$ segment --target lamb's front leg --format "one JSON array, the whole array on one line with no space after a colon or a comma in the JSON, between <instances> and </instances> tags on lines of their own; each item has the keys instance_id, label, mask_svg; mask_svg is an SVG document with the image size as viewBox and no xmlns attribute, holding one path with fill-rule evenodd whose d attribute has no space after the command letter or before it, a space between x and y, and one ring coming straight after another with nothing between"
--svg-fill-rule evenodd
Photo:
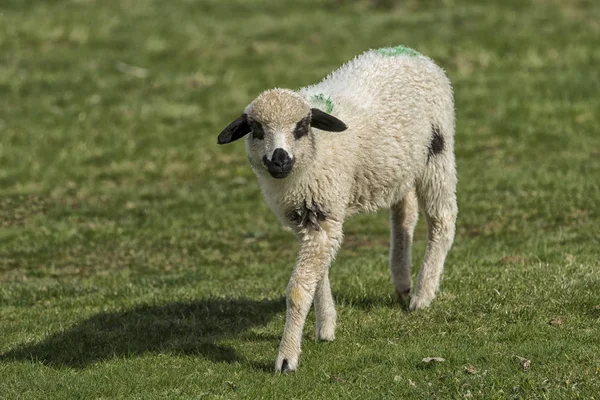
<instances>
[{"instance_id":1,"label":"lamb's front leg","mask_svg":"<svg viewBox=\"0 0 600 400\"><path fill-rule=\"evenodd\" d=\"M320 230L310 228L301 237L301 247L296 264L287 288L286 304L287 302L286 322L275 366L276 371L290 372L297 368L301 349L301 343L304 324L312 303L317 284L324 278L324 274L335 255L342 241L341 225L327 221L322 221Z\"/></svg>"},{"instance_id":2,"label":"lamb's front leg","mask_svg":"<svg viewBox=\"0 0 600 400\"><path fill-rule=\"evenodd\" d=\"M336 315L335 304L332 295L329 280L329 268L326 268L322 278L317 285L314 301L316 328L316 336L318 340L325 341L333 341L335 338L335 333L337 314Z\"/></svg>"}]
</instances>

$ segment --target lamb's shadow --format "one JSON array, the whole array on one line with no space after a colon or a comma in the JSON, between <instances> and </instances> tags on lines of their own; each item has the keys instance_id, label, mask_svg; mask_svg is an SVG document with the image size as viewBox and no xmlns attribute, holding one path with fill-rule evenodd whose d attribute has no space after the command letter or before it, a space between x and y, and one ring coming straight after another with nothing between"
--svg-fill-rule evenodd
<instances>
[{"instance_id":1,"label":"lamb's shadow","mask_svg":"<svg viewBox=\"0 0 600 400\"><path fill-rule=\"evenodd\" d=\"M218 362L234 362L240 360L234 348L219 343L228 338L238 338L248 334L254 341L257 336L247 330L253 327L266 325L275 315L285 310L285 300L219 299L210 298L189 303L180 302L163 305L144 305L121 312L100 313L85 320L62 332L53 334L38 343L20 345L4 354L0 355L0 359L33 360L49 365L61 367L83 368L90 364L117 357L125 357L139 355L150 352L196 355ZM277 341L278 337L265 339Z\"/></svg>"}]
</instances>

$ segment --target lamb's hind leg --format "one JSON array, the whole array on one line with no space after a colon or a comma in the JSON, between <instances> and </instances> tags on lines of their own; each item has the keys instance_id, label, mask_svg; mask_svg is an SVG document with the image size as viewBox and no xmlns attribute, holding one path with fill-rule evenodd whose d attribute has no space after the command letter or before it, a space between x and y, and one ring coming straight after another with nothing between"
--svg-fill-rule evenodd
<instances>
[{"instance_id":1,"label":"lamb's hind leg","mask_svg":"<svg viewBox=\"0 0 600 400\"><path fill-rule=\"evenodd\" d=\"M411 275L411 251L413 238L413 234L418 218L418 202L415 192L411 191L400 201L392 206L390 210L391 237L390 252L390 270L393 284L399 300L402 305L407 305L412 284Z\"/></svg>"},{"instance_id":2,"label":"lamb's hind leg","mask_svg":"<svg viewBox=\"0 0 600 400\"><path fill-rule=\"evenodd\" d=\"M418 274L417 285L412 296L409 309L414 310L427 307L435 297L438 290L446 256L452 245L454 237L457 212L456 193L456 177L453 153L435 155L430 161L417 191L418 196L424 209L428 225L428 243L424 258L423 265Z\"/></svg>"}]
</instances>

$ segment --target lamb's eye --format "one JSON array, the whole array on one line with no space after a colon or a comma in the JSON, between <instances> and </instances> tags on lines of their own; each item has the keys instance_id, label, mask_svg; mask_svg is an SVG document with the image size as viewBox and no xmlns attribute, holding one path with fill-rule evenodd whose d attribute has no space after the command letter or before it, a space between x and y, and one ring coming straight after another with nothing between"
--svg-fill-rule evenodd
<instances>
[{"instance_id":1,"label":"lamb's eye","mask_svg":"<svg viewBox=\"0 0 600 400\"><path fill-rule=\"evenodd\" d=\"M308 116L297 123L293 133L294 133L294 135L295 139L299 139L307 134L308 134L309 128L309 121Z\"/></svg>"},{"instance_id":2,"label":"lamb's eye","mask_svg":"<svg viewBox=\"0 0 600 400\"><path fill-rule=\"evenodd\" d=\"M252 135L254 139L263 140L264 138L264 131L262 126L260 123L253 121L251 124L252 131Z\"/></svg>"}]
</instances>

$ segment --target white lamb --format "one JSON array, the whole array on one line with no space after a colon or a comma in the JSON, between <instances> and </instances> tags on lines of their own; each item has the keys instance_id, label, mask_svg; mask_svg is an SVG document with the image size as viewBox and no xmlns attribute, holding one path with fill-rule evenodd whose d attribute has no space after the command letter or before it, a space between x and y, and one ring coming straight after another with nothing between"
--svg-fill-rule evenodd
<instances>
[{"instance_id":1,"label":"white lamb","mask_svg":"<svg viewBox=\"0 0 600 400\"><path fill-rule=\"evenodd\" d=\"M315 85L295 91L279 88L265 91L247 106L243 114L223 130L217 139L219 144L229 143L246 135L247 156L256 175L265 200L282 223L290 227L298 237L301 247L286 293L287 305L286 322L275 367L277 371L294 371L298 366L304 324L314 297L316 316L316 333L319 340L332 341L335 333L336 313L327 271L343 240L342 225L347 217L362 212L370 212L383 208L391 208L391 233L390 270L395 290L402 302L408 302L411 286L411 245L420 202L427 219L429 238L423 264L409 303L410 311L427 307L435 297L446 256L453 242L457 209L455 190L457 181L453 149L455 124L452 87L443 70L426 57L409 48L399 46L368 51L356 57Z\"/></svg>"}]
</instances>

